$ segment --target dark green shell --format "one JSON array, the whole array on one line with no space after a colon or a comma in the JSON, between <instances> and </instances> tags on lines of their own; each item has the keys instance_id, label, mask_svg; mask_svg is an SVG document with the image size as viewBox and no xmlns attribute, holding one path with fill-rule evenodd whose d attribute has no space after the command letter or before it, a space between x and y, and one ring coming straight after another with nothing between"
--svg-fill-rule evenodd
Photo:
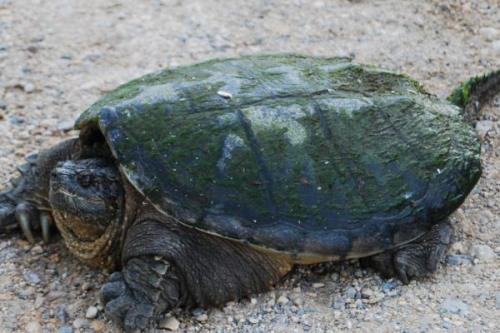
<instances>
[{"instance_id":1,"label":"dark green shell","mask_svg":"<svg viewBox=\"0 0 500 333\"><path fill-rule=\"evenodd\" d=\"M162 211L177 218L179 222L207 232L247 242L255 245L302 256L355 257L372 254L412 240L424 233L431 225L446 217L462 203L480 176L480 145L471 127L464 122L458 108L426 93L418 83L408 77L369 66L354 64L343 58L321 58L292 55L265 55L211 61L150 74L121 86L101 99L81 115L76 125L79 129L87 127L100 128L129 181Z\"/></svg>"}]
</instances>

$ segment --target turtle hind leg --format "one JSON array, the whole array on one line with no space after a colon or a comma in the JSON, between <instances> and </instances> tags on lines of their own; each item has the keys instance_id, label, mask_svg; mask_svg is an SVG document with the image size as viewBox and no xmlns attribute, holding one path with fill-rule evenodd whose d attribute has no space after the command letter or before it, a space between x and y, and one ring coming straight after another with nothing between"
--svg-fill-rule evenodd
<instances>
[{"instance_id":1,"label":"turtle hind leg","mask_svg":"<svg viewBox=\"0 0 500 333\"><path fill-rule=\"evenodd\" d=\"M411 279L423 277L427 276L435 271L439 262L443 258L449 247L452 238L453 230L448 221L442 221L432 227L430 231L421 238L396 249L373 256L361 259L361 264L366 267L371 267L378 271L385 277L398 277L403 283L408 284Z\"/></svg>"}]
</instances>

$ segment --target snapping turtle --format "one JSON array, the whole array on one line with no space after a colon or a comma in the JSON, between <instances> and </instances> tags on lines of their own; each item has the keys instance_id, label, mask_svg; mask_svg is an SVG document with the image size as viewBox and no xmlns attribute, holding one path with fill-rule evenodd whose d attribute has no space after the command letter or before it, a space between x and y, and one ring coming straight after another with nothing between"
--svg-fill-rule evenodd
<instances>
[{"instance_id":1,"label":"snapping turtle","mask_svg":"<svg viewBox=\"0 0 500 333\"><path fill-rule=\"evenodd\" d=\"M448 247L452 230L446 218L459 207L480 177L480 143L466 118L473 122L481 103L500 87L500 71L472 79L456 89L447 103L427 93L420 84L404 75L354 63L344 58L323 58L293 55L265 55L210 61L151 74L122 85L92 105L75 122L80 135L28 158L28 163L20 167L21 175L0 197L0 224L5 231L17 220L27 238L34 242L33 227L40 225L45 241L53 220L71 253L90 265L115 270L100 292L108 314L128 330L144 327L159 314L178 306L216 305L269 288L296 264L360 258L386 275L397 275L403 282L432 272Z\"/></svg>"}]
</instances>

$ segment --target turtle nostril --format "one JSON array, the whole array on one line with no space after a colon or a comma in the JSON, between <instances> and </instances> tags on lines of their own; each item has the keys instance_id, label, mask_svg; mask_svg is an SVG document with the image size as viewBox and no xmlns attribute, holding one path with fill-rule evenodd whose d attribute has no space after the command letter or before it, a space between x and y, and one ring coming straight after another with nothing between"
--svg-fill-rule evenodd
<instances>
[{"instance_id":1,"label":"turtle nostril","mask_svg":"<svg viewBox=\"0 0 500 333\"><path fill-rule=\"evenodd\" d=\"M55 169L51 171L51 179L55 179L54 180L58 178L58 174Z\"/></svg>"}]
</instances>

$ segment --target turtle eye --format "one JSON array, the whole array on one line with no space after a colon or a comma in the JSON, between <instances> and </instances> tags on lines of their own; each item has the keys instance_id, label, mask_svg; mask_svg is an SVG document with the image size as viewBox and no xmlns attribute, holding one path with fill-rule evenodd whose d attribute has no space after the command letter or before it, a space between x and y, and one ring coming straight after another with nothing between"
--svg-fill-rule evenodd
<instances>
[{"instance_id":1,"label":"turtle eye","mask_svg":"<svg viewBox=\"0 0 500 333\"><path fill-rule=\"evenodd\" d=\"M77 180L80 185L85 188L90 186L91 184L91 179L90 175L86 174L80 174L77 176Z\"/></svg>"}]
</instances>

